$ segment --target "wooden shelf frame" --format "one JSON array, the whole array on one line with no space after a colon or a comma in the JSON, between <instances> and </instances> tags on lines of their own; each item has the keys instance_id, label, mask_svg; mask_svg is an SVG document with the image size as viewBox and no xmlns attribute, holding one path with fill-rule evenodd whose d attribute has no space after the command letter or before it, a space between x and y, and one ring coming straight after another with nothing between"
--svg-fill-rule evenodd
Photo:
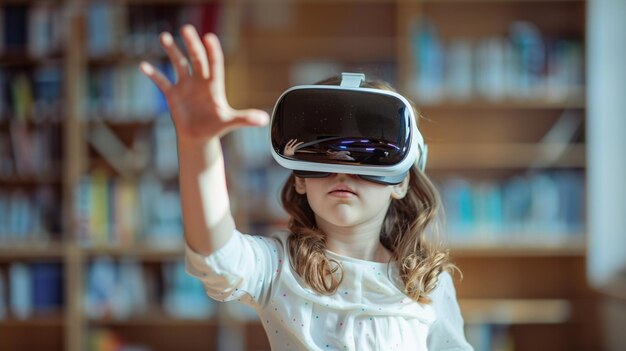
<instances>
[{"instance_id":1,"label":"wooden shelf frame","mask_svg":"<svg viewBox=\"0 0 626 351\"><path fill-rule=\"evenodd\" d=\"M89 122L83 119L85 112L82 108L85 97L79 79L84 76L90 67L133 63L146 58L126 55L121 53L99 58L87 57L84 8L88 0L54 0L60 6L74 6L82 11L73 11L69 21L70 35L63 53L41 59L46 62L62 62L64 73L66 108L62 123L64 137L63 174L45 178L15 177L0 179L0 183L20 185L59 183L63 186L64 242L28 248L18 245L0 245L0 265L12 261L52 260L64 262L66 306L57 316L37 317L24 321L12 319L0 321L0 327L63 327L65 351L81 351L86 343L86 327L132 328L137 327L219 327L224 322L217 320L182 320L162 315L138 317L125 321L91 320L84 315L83 306L85 270L90 260L101 254L115 258L135 257L144 262L163 262L182 258L183 248L157 248L145 246L83 248L74 241L76 231L73 215L76 186L89 165L85 133L89 133ZM245 39L245 45L227 57L227 89L238 107L272 107L281 90L274 87L267 89L254 89L254 77L250 74L259 60L264 65L285 71L291 63L307 58L313 61L333 60L342 63L387 63L394 66L399 90L406 92L413 69L409 30L414 21L429 7L450 4L470 5L477 3L502 5L544 3L583 5L586 0L275 0L272 3L296 6L369 5L382 5L393 13L385 14L394 19L392 35L359 36L355 34L335 37L311 35L294 42L287 38L263 33L250 38L241 38L246 32L238 33L236 39ZM525 170L534 164L544 147L533 143L483 144L468 146L455 143L432 143L429 167L439 172L455 169L491 170L496 169ZM571 306L567 299L460 299L468 323L558 323L564 319ZM523 243L500 243L464 245L451 244L452 255L463 259L552 258L567 258L584 259L586 252L584 239L547 245ZM580 95L568 97L561 101L529 100L505 100L493 102L475 98L468 102L458 102L447 99L435 104L417 104L430 115L443 111L494 111L523 110L531 113L542 110L585 110L584 90ZM552 168L586 168L585 144L572 143L568 157L546 166ZM162 5L201 4L201 0L121 0L122 5ZM23 66L36 65L42 61L20 54L0 55L3 66ZM145 127L154 121L108 122L117 128ZM251 4L266 5L265 0L244 0L233 7L236 12ZM35 0L7 0L2 6L9 4L32 4ZM164 60L164 54L149 55L148 60ZM489 158L477 161L476 155L492 154ZM225 5L231 3L226 0L212 0ZM563 148L562 144L547 147ZM246 212L237 216L245 219ZM531 308L534 312L526 314Z\"/></svg>"}]
</instances>

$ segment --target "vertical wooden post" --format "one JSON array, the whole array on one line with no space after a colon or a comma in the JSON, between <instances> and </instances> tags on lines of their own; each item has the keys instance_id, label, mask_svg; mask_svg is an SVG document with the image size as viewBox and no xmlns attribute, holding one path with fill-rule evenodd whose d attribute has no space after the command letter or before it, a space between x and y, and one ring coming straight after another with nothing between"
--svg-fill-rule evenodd
<instances>
[{"instance_id":1,"label":"vertical wooden post","mask_svg":"<svg viewBox=\"0 0 626 351\"><path fill-rule=\"evenodd\" d=\"M79 1L72 0L67 3L66 8L69 19L68 23L65 53L64 67L65 75L64 146L63 203L64 225L65 299L65 351L80 351L83 345L82 336L82 324L81 307L83 292L81 255L77 244L76 235L77 231L75 216L75 193L84 167L85 153L82 133L81 108L84 99L81 85L84 75L85 56L84 43L84 18Z\"/></svg>"},{"instance_id":2,"label":"vertical wooden post","mask_svg":"<svg viewBox=\"0 0 626 351\"><path fill-rule=\"evenodd\" d=\"M419 3L412 1L400 0L396 0L396 32L397 78L397 88L402 94L406 94L411 100L415 100L414 91L412 85L415 78L415 58L412 52L412 29L413 23L419 20L417 17L419 13Z\"/></svg>"}]
</instances>

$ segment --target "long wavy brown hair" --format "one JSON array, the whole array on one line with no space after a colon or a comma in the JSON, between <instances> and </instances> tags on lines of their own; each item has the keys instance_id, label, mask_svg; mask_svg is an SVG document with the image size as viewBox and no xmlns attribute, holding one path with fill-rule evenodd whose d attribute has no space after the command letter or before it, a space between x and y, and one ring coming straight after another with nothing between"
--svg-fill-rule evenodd
<instances>
[{"instance_id":1,"label":"long wavy brown hair","mask_svg":"<svg viewBox=\"0 0 626 351\"><path fill-rule=\"evenodd\" d=\"M391 260L396 264L404 285L404 291L412 300L422 303L430 303L428 295L436 286L439 274L444 271L459 270L450 262L448 252L439 248L436 244L426 240L427 231L436 221L441 202L438 191L426 175L414 167L409 172L409 186L405 198L392 200L383 223L380 234L380 241L392 254ZM291 263L294 269L314 291L323 294L332 294L336 292L343 278L342 268L340 263L326 256L326 235L317 227L314 213L305 195L298 194L295 189L295 176L292 174L285 183L281 195L282 204L290 217L288 227L291 233L288 240L288 246ZM360 86L395 91L390 85L382 81L366 81ZM341 77L333 77L315 84L339 85Z\"/></svg>"}]
</instances>

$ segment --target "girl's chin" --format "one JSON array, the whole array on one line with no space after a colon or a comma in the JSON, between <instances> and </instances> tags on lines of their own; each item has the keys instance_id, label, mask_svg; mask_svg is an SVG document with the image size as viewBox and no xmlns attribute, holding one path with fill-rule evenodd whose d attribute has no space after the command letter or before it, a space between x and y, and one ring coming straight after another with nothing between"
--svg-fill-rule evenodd
<instances>
[{"instance_id":1,"label":"girl's chin","mask_svg":"<svg viewBox=\"0 0 626 351\"><path fill-rule=\"evenodd\" d=\"M357 225L357 219L354 214L344 213L340 213L343 211L338 211L327 215L323 217L326 222L331 225L338 227L351 227Z\"/></svg>"}]
</instances>

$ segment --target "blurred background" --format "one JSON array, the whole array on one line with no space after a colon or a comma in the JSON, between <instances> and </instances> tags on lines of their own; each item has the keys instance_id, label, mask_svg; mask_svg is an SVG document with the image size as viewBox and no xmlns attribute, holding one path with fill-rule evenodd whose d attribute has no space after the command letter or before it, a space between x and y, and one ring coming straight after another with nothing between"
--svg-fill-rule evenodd
<instances>
[{"instance_id":1,"label":"blurred background","mask_svg":"<svg viewBox=\"0 0 626 351\"><path fill-rule=\"evenodd\" d=\"M202 32L217 32L225 49L228 99L235 108L257 107L270 111L281 92L294 84L307 84L350 70L387 81L416 103L421 114L420 127L430 148L427 171L442 193L447 223L440 231L464 277L456 281L468 339L477 350L624 350L626 317L626 133L626 75L623 63L626 56L626 0L273 0L209 1L189 0L2 0L0 7L0 349L5 350L269 350L263 329L252 311L232 303L215 303L206 296L200 284L184 273L175 134L163 96L136 67L144 58L174 77L158 41L158 33L192 23ZM223 138L233 213L242 232L266 235L286 225L286 217L277 199L288 172L271 160L266 129L241 129Z\"/></svg>"}]
</instances>

